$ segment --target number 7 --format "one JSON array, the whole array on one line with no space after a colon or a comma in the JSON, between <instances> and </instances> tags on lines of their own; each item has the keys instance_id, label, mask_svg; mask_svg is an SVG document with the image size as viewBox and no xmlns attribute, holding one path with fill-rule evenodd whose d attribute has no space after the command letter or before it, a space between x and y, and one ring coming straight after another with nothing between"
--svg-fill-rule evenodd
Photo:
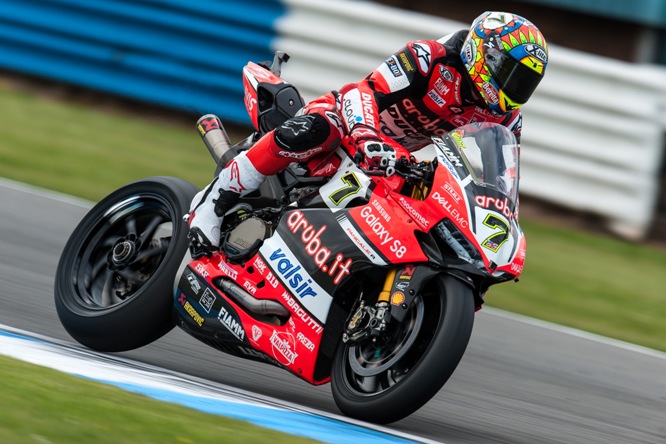
<instances>
[{"instance_id":1,"label":"number 7","mask_svg":"<svg viewBox=\"0 0 666 444\"><path fill-rule=\"evenodd\" d=\"M483 223L490 228L499 230L498 232L491 235L482 242L482 246L496 253L504 242L508 240L509 236L508 234L509 228L508 224L502 219L492 214L488 214Z\"/></svg>"},{"instance_id":2,"label":"number 7","mask_svg":"<svg viewBox=\"0 0 666 444\"><path fill-rule=\"evenodd\" d=\"M329 197L335 205L339 205L344 199L353 194L355 194L360 190L361 186L359 181L353 172L351 172L341 177L341 180L347 185L332 193Z\"/></svg>"}]
</instances>

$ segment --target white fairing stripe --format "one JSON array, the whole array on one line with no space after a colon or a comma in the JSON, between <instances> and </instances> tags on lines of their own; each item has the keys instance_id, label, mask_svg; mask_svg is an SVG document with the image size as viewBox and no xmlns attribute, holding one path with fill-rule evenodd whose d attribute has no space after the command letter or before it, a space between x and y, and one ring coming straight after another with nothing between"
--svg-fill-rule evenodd
<instances>
[{"instance_id":1,"label":"white fairing stripe","mask_svg":"<svg viewBox=\"0 0 666 444\"><path fill-rule=\"evenodd\" d=\"M332 296L316 283L277 232L271 238L267 239L259 250L266 262L273 270L285 287L291 291L295 299L315 317L320 323L325 324L332 300Z\"/></svg>"},{"instance_id":2,"label":"white fairing stripe","mask_svg":"<svg viewBox=\"0 0 666 444\"><path fill-rule=\"evenodd\" d=\"M369 260L376 265L384 266L388 264L381 258L377 252L362 236L351 223L349 219L346 216L338 219L338 222L345 233L350 239Z\"/></svg>"}]
</instances>

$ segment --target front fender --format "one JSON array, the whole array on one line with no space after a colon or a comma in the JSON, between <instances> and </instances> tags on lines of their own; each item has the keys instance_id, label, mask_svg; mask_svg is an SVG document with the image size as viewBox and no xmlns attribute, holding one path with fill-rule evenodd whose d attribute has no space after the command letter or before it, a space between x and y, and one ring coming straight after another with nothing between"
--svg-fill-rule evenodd
<instances>
[{"instance_id":1,"label":"front fender","mask_svg":"<svg viewBox=\"0 0 666 444\"><path fill-rule=\"evenodd\" d=\"M389 299L390 305L390 311L392 318L401 323L403 319L416 295L420 293L425 286L437 275L444 274L451 276L467 285L476 293L473 282L466 276L456 270L444 270L440 268L435 268L426 264L406 264L400 266L397 270L391 290Z\"/></svg>"}]
</instances>

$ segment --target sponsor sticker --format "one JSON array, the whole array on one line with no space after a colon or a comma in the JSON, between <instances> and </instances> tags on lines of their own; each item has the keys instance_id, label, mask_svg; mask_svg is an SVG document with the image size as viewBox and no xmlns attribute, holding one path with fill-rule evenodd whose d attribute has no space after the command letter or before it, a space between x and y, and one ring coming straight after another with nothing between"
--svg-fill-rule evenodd
<instances>
[{"instance_id":1,"label":"sponsor sticker","mask_svg":"<svg viewBox=\"0 0 666 444\"><path fill-rule=\"evenodd\" d=\"M277 233L270 238L266 240L260 249L263 259L286 288L299 298L301 304L321 322L325 322L333 298L313 279L287 245L280 235Z\"/></svg>"},{"instance_id":2,"label":"sponsor sticker","mask_svg":"<svg viewBox=\"0 0 666 444\"><path fill-rule=\"evenodd\" d=\"M284 150L279 151L278 154L283 157L293 159L302 160L306 159L323 150L323 147L316 147L305 151L301 151L297 152Z\"/></svg>"},{"instance_id":3,"label":"sponsor sticker","mask_svg":"<svg viewBox=\"0 0 666 444\"><path fill-rule=\"evenodd\" d=\"M399 201L401 205L407 212L411 217L424 227L428 227L430 223L427 219L414 208L402 195Z\"/></svg>"},{"instance_id":4,"label":"sponsor sticker","mask_svg":"<svg viewBox=\"0 0 666 444\"><path fill-rule=\"evenodd\" d=\"M497 91L494 86L487 82L483 82L482 87L485 97L490 103L495 104L499 103L499 95Z\"/></svg>"},{"instance_id":5,"label":"sponsor sticker","mask_svg":"<svg viewBox=\"0 0 666 444\"><path fill-rule=\"evenodd\" d=\"M374 102L371 94L354 89L346 93L343 98L343 113L346 119L348 129L352 128L358 123L364 123L371 127L376 127L375 111Z\"/></svg>"},{"instance_id":6,"label":"sponsor sticker","mask_svg":"<svg viewBox=\"0 0 666 444\"><path fill-rule=\"evenodd\" d=\"M509 219L513 219L513 214L511 211L511 207L508 198L506 197L503 199L487 196L479 195L481 196L476 196L475 200L478 205L483 208L491 209L491 207L495 209Z\"/></svg>"},{"instance_id":7,"label":"sponsor sticker","mask_svg":"<svg viewBox=\"0 0 666 444\"><path fill-rule=\"evenodd\" d=\"M438 202L449 214L450 218L454 220L460 226L464 228L468 228L468 222L464 216L457 210L459 209L454 208L452 203L444 196L439 193L439 191L435 191L431 196L431 198Z\"/></svg>"},{"instance_id":8,"label":"sponsor sticker","mask_svg":"<svg viewBox=\"0 0 666 444\"><path fill-rule=\"evenodd\" d=\"M266 265L264 262L260 257L256 257L253 263L254 267L258 270L260 274L265 275L266 271Z\"/></svg>"},{"instance_id":9,"label":"sponsor sticker","mask_svg":"<svg viewBox=\"0 0 666 444\"><path fill-rule=\"evenodd\" d=\"M352 264L352 258L345 258L342 253L335 254L323 244L320 238L322 234L326 231L327 225L317 227L310 223L301 211L294 211L287 217L287 225L293 234L300 235L300 240L304 245L304 249L307 254L312 257L316 266L323 272L332 277L335 285L339 284L343 278L349 275Z\"/></svg>"},{"instance_id":10,"label":"sponsor sticker","mask_svg":"<svg viewBox=\"0 0 666 444\"><path fill-rule=\"evenodd\" d=\"M400 305L405 302L405 297L404 293L398 291L398 292L393 293L391 296L391 304L399 306Z\"/></svg>"},{"instance_id":11,"label":"sponsor sticker","mask_svg":"<svg viewBox=\"0 0 666 444\"><path fill-rule=\"evenodd\" d=\"M245 337L245 332L241 323L238 319L223 306L220 310L218 316L218 320L238 339L242 341Z\"/></svg>"},{"instance_id":12,"label":"sponsor sticker","mask_svg":"<svg viewBox=\"0 0 666 444\"><path fill-rule=\"evenodd\" d=\"M243 283L243 286L249 293L253 295L256 294L257 290L256 286L251 282L247 280Z\"/></svg>"},{"instance_id":13,"label":"sponsor sticker","mask_svg":"<svg viewBox=\"0 0 666 444\"><path fill-rule=\"evenodd\" d=\"M476 51L475 47L470 43L472 42L468 42L464 47L462 53L466 65L469 66L473 65L475 61Z\"/></svg>"},{"instance_id":14,"label":"sponsor sticker","mask_svg":"<svg viewBox=\"0 0 666 444\"><path fill-rule=\"evenodd\" d=\"M323 331L323 327L314 320L300 305L289 293L285 291L282 295L283 300L286 302L287 306L293 310L295 315L299 318L314 331L319 334ZM289 320L293 322L291 317Z\"/></svg>"},{"instance_id":15,"label":"sponsor sticker","mask_svg":"<svg viewBox=\"0 0 666 444\"><path fill-rule=\"evenodd\" d=\"M215 296L213 292L208 288L206 288L199 301L200 304L204 310L208 313L210 313L212 307L215 300Z\"/></svg>"},{"instance_id":16,"label":"sponsor sticker","mask_svg":"<svg viewBox=\"0 0 666 444\"><path fill-rule=\"evenodd\" d=\"M387 226L382 223L382 218L376 214L372 207L366 205L361 210L360 215L363 221L367 224L370 229L379 239L379 243L381 246L386 247L399 258L401 258L406 254L407 249L398 238L396 240L387 227Z\"/></svg>"},{"instance_id":17,"label":"sponsor sticker","mask_svg":"<svg viewBox=\"0 0 666 444\"><path fill-rule=\"evenodd\" d=\"M345 233L349 238L366 257L375 264L382 265L386 265L386 262L380 257L378 252L373 247L359 232L352 224L347 216L338 217L338 222Z\"/></svg>"},{"instance_id":18,"label":"sponsor sticker","mask_svg":"<svg viewBox=\"0 0 666 444\"><path fill-rule=\"evenodd\" d=\"M459 203L462 199L462 198L458 192L454 189L452 185L447 182L440 187L445 191L454 199L456 203Z\"/></svg>"},{"instance_id":19,"label":"sponsor sticker","mask_svg":"<svg viewBox=\"0 0 666 444\"><path fill-rule=\"evenodd\" d=\"M440 72L441 78L448 82L452 82L453 80L453 75L450 69L442 65L440 65Z\"/></svg>"},{"instance_id":20,"label":"sponsor sticker","mask_svg":"<svg viewBox=\"0 0 666 444\"><path fill-rule=\"evenodd\" d=\"M219 265L218 263L218 268L229 277L235 281L238 277L238 273L228 264L223 260L220 260Z\"/></svg>"},{"instance_id":21,"label":"sponsor sticker","mask_svg":"<svg viewBox=\"0 0 666 444\"><path fill-rule=\"evenodd\" d=\"M548 57L545 51L541 46L534 44L525 44L525 51L543 63L547 63Z\"/></svg>"},{"instance_id":22,"label":"sponsor sticker","mask_svg":"<svg viewBox=\"0 0 666 444\"><path fill-rule=\"evenodd\" d=\"M435 81L434 86L436 90L439 94L445 95L449 93L450 89L441 78L440 78Z\"/></svg>"},{"instance_id":23,"label":"sponsor sticker","mask_svg":"<svg viewBox=\"0 0 666 444\"><path fill-rule=\"evenodd\" d=\"M190 273L187 274L186 278L189 283L192 290L197 296L201 290L201 286L197 278L194 274L190 272Z\"/></svg>"},{"instance_id":24,"label":"sponsor sticker","mask_svg":"<svg viewBox=\"0 0 666 444\"><path fill-rule=\"evenodd\" d=\"M195 268L198 273L204 278L208 278L208 273L205 268L203 264L199 263L197 263Z\"/></svg>"},{"instance_id":25,"label":"sponsor sticker","mask_svg":"<svg viewBox=\"0 0 666 444\"><path fill-rule=\"evenodd\" d=\"M428 90L428 97L440 108L444 107L446 104L445 100L435 91L434 90L430 90L429 92Z\"/></svg>"},{"instance_id":26,"label":"sponsor sticker","mask_svg":"<svg viewBox=\"0 0 666 444\"><path fill-rule=\"evenodd\" d=\"M270 339L272 346L273 357L274 356L276 360L284 365L290 365L294 363L298 355L295 351L295 341L293 336L291 333L283 332L277 332L274 329Z\"/></svg>"},{"instance_id":27,"label":"sponsor sticker","mask_svg":"<svg viewBox=\"0 0 666 444\"><path fill-rule=\"evenodd\" d=\"M260 327L256 325L253 325L251 330L252 332L252 339L255 343L256 342L262 337L262 331Z\"/></svg>"},{"instance_id":28,"label":"sponsor sticker","mask_svg":"<svg viewBox=\"0 0 666 444\"><path fill-rule=\"evenodd\" d=\"M307 350L312 351L313 351L315 347L313 342L308 338L301 332L298 332L296 337L302 345L304 345Z\"/></svg>"},{"instance_id":29,"label":"sponsor sticker","mask_svg":"<svg viewBox=\"0 0 666 444\"><path fill-rule=\"evenodd\" d=\"M402 65L407 72L413 72L414 68L409 60L408 56L403 52L399 54L400 61Z\"/></svg>"},{"instance_id":30,"label":"sponsor sticker","mask_svg":"<svg viewBox=\"0 0 666 444\"><path fill-rule=\"evenodd\" d=\"M203 326L204 322L204 318L194 309L187 299L186 295L182 292L178 299L188 315L190 316L199 327Z\"/></svg>"},{"instance_id":31,"label":"sponsor sticker","mask_svg":"<svg viewBox=\"0 0 666 444\"><path fill-rule=\"evenodd\" d=\"M393 76L395 77L399 77L403 76L403 74L398 64L397 60L393 57L392 57L385 62Z\"/></svg>"}]
</instances>

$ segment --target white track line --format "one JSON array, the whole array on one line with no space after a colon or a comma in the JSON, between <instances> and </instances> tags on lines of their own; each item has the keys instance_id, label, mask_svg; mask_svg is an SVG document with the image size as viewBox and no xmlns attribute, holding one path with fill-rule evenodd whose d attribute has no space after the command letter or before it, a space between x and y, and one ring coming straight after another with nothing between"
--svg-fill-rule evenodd
<instances>
[{"instance_id":1,"label":"white track line","mask_svg":"<svg viewBox=\"0 0 666 444\"><path fill-rule=\"evenodd\" d=\"M430 444L445 444L440 442L381 426L314 409L174 371L118 356L96 352L85 347L0 324L0 354L115 386L162 400L166 400L211 413L252 422L263 427L279 430L286 433L308 437L325 442L342 444L351 439L358 442L404 444L411 442ZM4 332L14 336L7 336Z\"/></svg>"}]
</instances>

